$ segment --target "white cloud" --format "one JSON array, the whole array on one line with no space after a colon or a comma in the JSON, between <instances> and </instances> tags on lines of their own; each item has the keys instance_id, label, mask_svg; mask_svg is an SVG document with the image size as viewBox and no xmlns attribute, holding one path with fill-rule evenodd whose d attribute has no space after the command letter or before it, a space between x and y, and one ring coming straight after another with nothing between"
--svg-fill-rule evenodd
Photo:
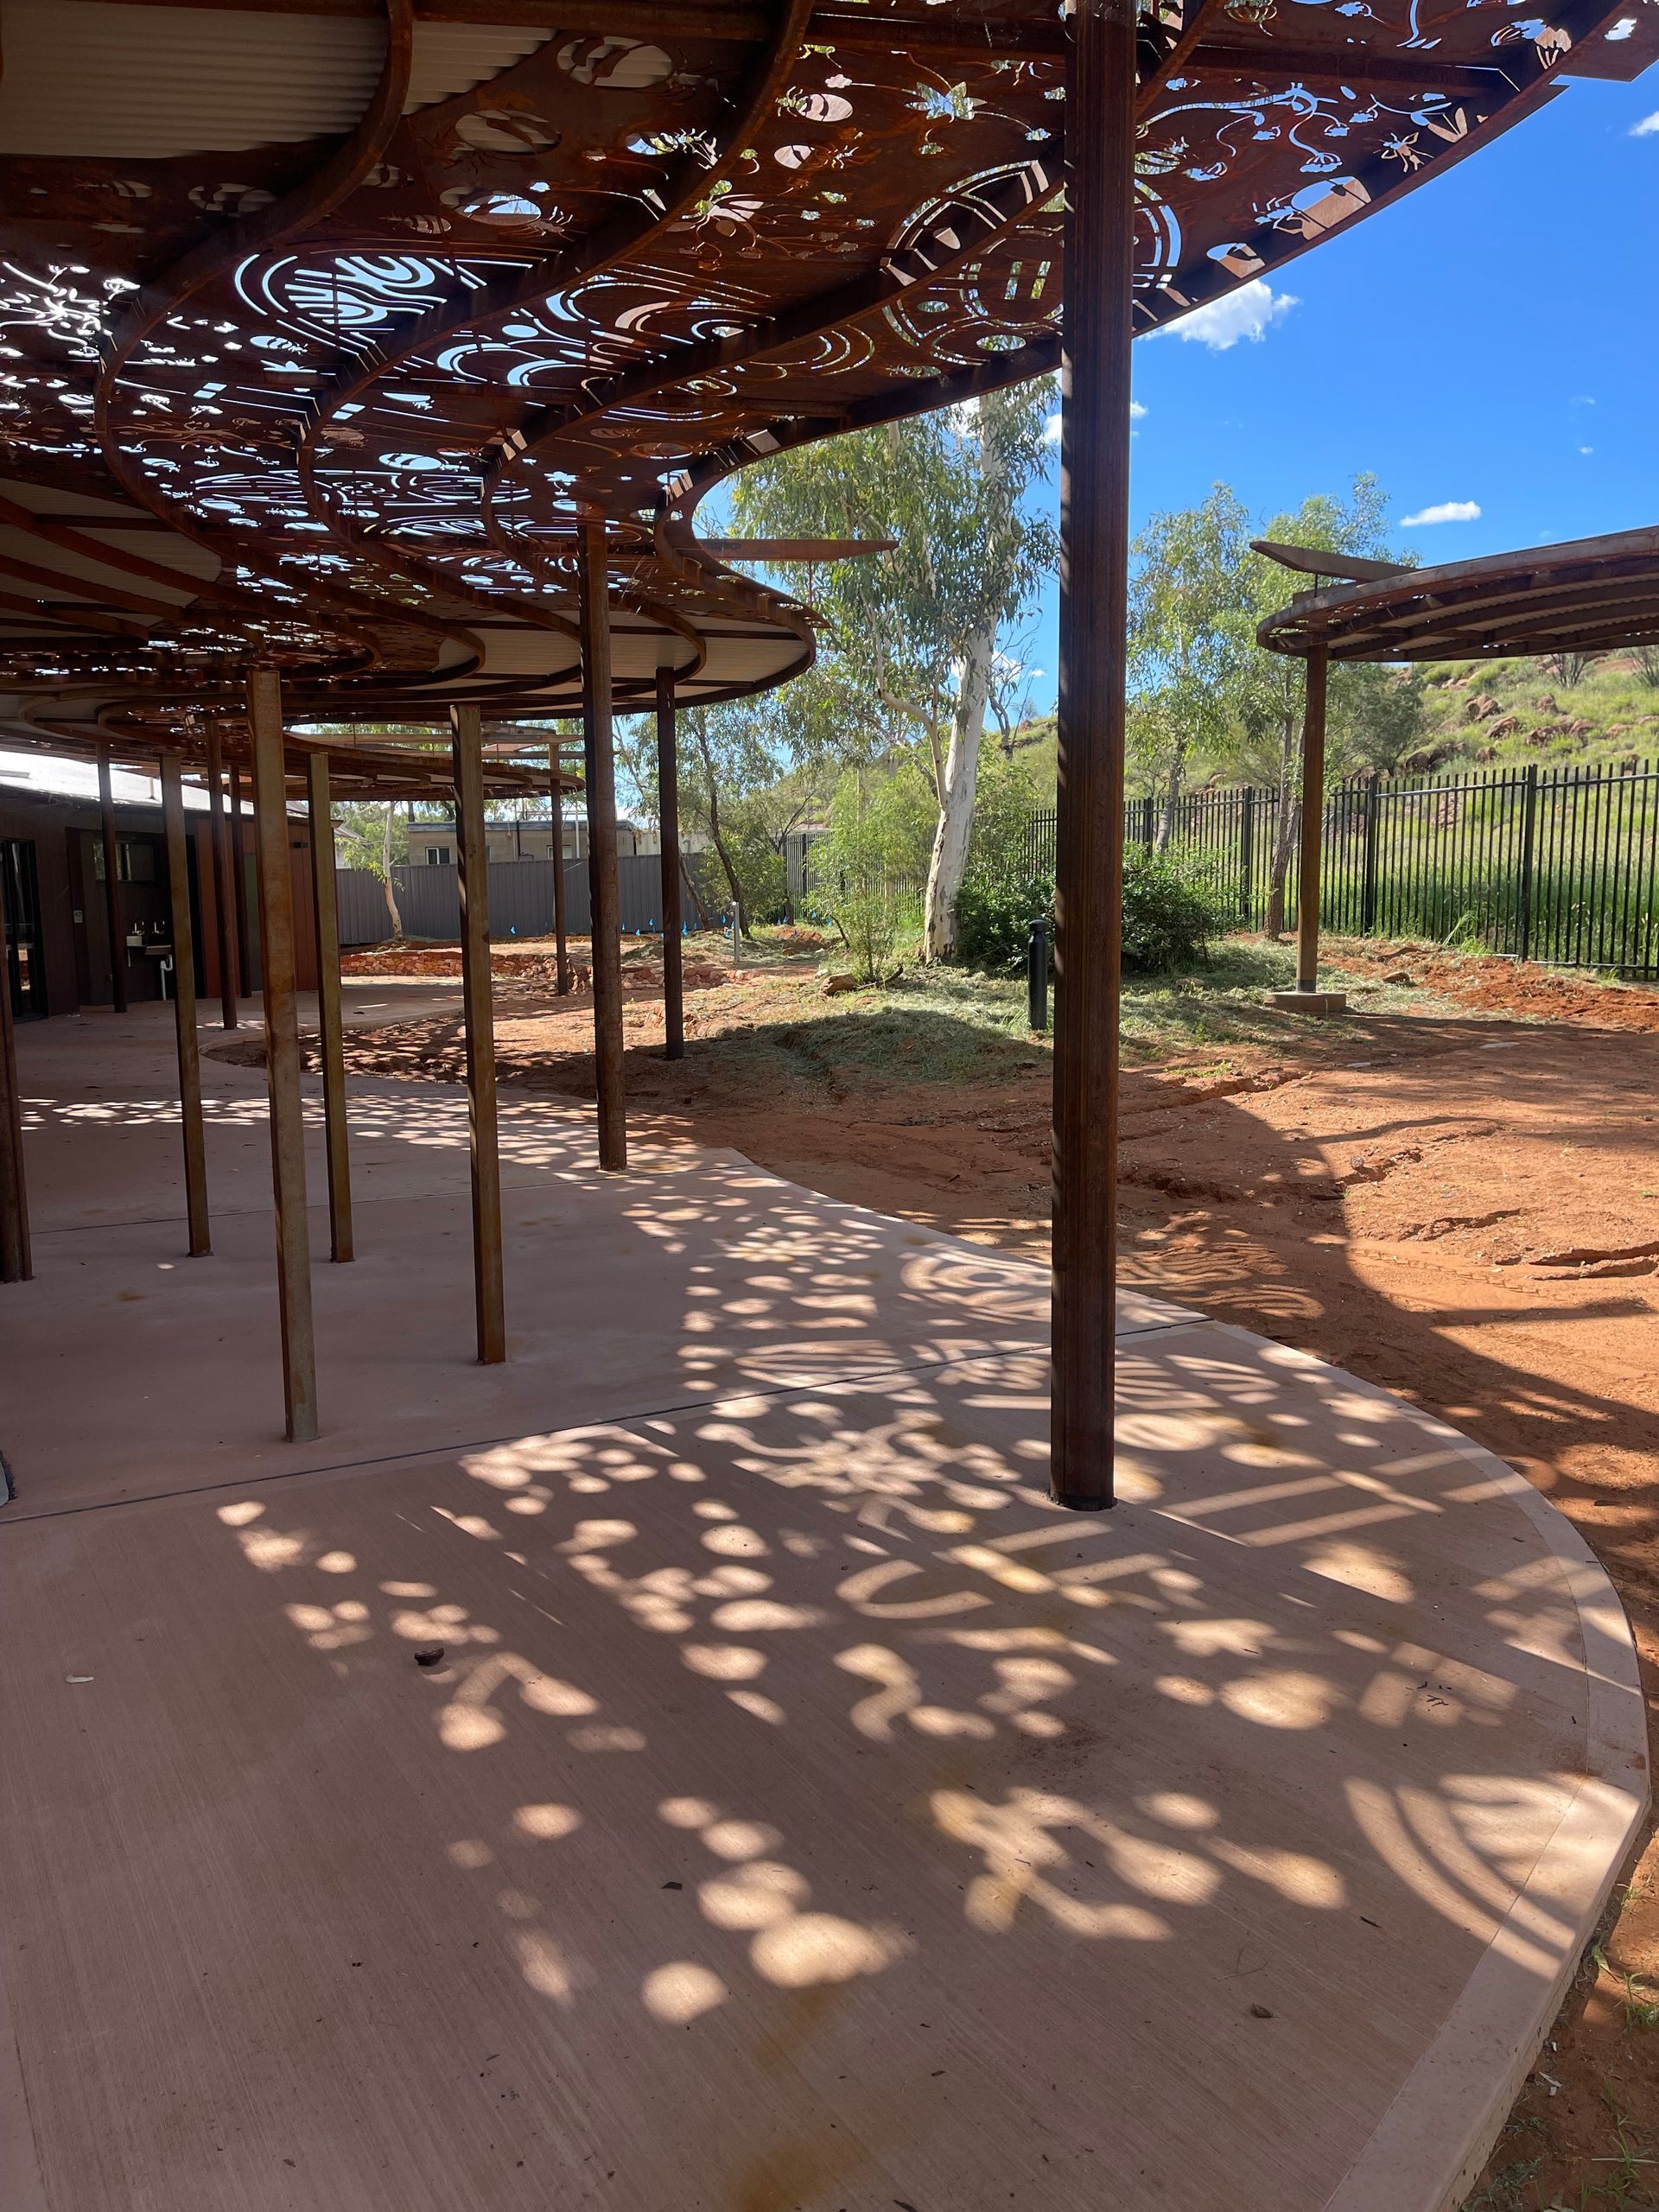
<instances>
[{"instance_id":1,"label":"white cloud","mask_svg":"<svg viewBox=\"0 0 1659 2212\"><path fill-rule=\"evenodd\" d=\"M1057 411L1046 417L1044 430L1044 442L1050 444L1058 444L1061 435L1061 414ZM1131 401L1129 410L1130 421L1138 421L1146 418L1147 410L1140 402Z\"/></svg>"},{"instance_id":2,"label":"white cloud","mask_svg":"<svg viewBox=\"0 0 1659 2212\"><path fill-rule=\"evenodd\" d=\"M1586 445L1581 445L1579 449L1580 455L1587 456L1592 454L1595 449L1592 446Z\"/></svg>"},{"instance_id":3,"label":"white cloud","mask_svg":"<svg viewBox=\"0 0 1659 2212\"><path fill-rule=\"evenodd\" d=\"M1201 342L1214 350L1229 350L1243 338L1260 343L1269 327L1300 303L1297 296L1287 293L1274 294L1267 282L1259 277L1168 324L1162 334L1179 336L1183 340Z\"/></svg>"},{"instance_id":4,"label":"white cloud","mask_svg":"<svg viewBox=\"0 0 1659 2212\"><path fill-rule=\"evenodd\" d=\"M1639 121L1630 129L1630 136L1642 137L1659 135L1659 111L1655 111Z\"/></svg>"},{"instance_id":5,"label":"white cloud","mask_svg":"<svg viewBox=\"0 0 1659 2212\"><path fill-rule=\"evenodd\" d=\"M1433 505L1402 518L1402 526L1408 528L1449 523L1469 522L1480 518L1483 511L1477 502L1471 500L1451 500Z\"/></svg>"}]
</instances>

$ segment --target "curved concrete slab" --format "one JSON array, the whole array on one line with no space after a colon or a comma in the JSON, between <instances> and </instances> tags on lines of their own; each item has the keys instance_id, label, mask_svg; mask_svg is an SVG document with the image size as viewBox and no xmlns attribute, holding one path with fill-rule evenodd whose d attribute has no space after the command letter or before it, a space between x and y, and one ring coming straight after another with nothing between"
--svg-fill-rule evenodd
<instances>
[{"instance_id":1,"label":"curved concrete slab","mask_svg":"<svg viewBox=\"0 0 1659 2212\"><path fill-rule=\"evenodd\" d=\"M683 1268L639 1332L625 1418L565 1419L537 1332L573 1327L563 1294L519 1319L536 1343L499 1383L512 1418L469 1429L471 1397L436 1392L416 1453L394 1405L384 1452L283 1472L274 1446L196 1438L196 1411L158 1392L126 1448L152 1494L117 1500L74 1467L96 1429L97 1328L83 1329L84 1389L55 1396L55 1461L0 1519L0 1922L15 2074L0 2081L0 2200L37 2212L543 2212L550 2203L658 2211L1145 2211L1443 2212L1484 2155L1614 1882L1647 1797L1643 1710L1629 1632L1607 1578L1568 1523L1513 1471L1438 1421L1287 1348L1171 1309L1140 1311L1119 1350L1124 1503L1110 1516L1066 1516L1046 1503L1040 1273L782 1185L728 1155L683 1154L671 1170ZM591 1214L592 1311L622 1313L630 1221L670 1186L593 1179L561 1116L520 1254L556 1275L568 1208L615 1207L620 1290ZM408 1188L359 1217L381 1241L378 1331L430 1252ZM858 1304L813 1305L814 1238L878 1255ZM121 1266L131 1223L60 1232L92 1268ZM368 1408L386 1373L351 1380L343 1326L330 1357ZM687 1402L688 1355L728 1384ZM189 1482L167 1484L170 1422Z\"/></svg>"}]
</instances>

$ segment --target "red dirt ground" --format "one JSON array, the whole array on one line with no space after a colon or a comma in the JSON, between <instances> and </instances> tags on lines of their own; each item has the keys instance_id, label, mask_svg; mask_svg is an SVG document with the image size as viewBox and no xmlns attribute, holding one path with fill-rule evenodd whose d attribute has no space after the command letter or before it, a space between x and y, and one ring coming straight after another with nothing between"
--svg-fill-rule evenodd
<instances>
[{"instance_id":1,"label":"red dirt ground","mask_svg":"<svg viewBox=\"0 0 1659 2212\"><path fill-rule=\"evenodd\" d=\"M1637 1632L1651 1707L1659 1685L1659 1545L1652 1505L1659 1444L1659 993L1605 988L1501 962L1370 945L1341 948L1348 975L1408 976L1424 992L1425 1014L1363 1015L1226 1056L1185 1054L1124 1077L1122 1213L1125 1274L1153 1288L1332 1361L1443 1415L1523 1471L1569 1515L1612 1573ZM721 1044L671 1065L658 1056L662 1014L642 976L626 1012L630 1122L652 1138L729 1144L777 1172L826 1192L1035 1257L1047 1250L1047 1077L1043 1063L987 1039L984 1077L904 1080L902 1054L870 1073L823 1050L822 983L804 963L735 976L710 970L688 997L687 1033ZM1650 1837L1604 1937L1605 1966L1588 1961L1471 2204L1503 2211L1659 2204L1659 2010L1645 2025L1643 2002L1659 1998L1659 1849ZM502 1083L592 1096L591 999L557 1001L531 983L505 980L498 991L498 1056ZM460 1077L457 1023L442 1018L355 1034L349 1058L363 1071Z\"/></svg>"}]
</instances>

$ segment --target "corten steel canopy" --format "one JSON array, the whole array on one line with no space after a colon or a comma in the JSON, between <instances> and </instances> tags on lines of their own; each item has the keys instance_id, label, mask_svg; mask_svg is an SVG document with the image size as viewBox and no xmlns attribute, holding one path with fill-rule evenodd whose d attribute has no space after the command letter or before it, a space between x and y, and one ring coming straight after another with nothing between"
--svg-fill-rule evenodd
<instances>
[{"instance_id":1,"label":"corten steel canopy","mask_svg":"<svg viewBox=\"0 0 1659 2212\"><path fill-rule=\"evenodd\" d=\"M225 741L236 750L246 667L280 665L289 718L404 725L463 700L500 719L579 707L578 524L603 520L618 706L649 706L665 665L682 703L761 689L804 668L814 647L805 610L711 558L691 529L698 499L747 459L1037 374L1058 361L1065 34L1055 7L1016 0L736 6L565 0L299 0L296 7L5 0L0 189L0 690L54 745L104 736L130 758L181 737L181 705L232 708ZM1415 185L1540 105L1561 72L1629 77L1659 48L1654 0L1579 0L1541 22L1456 0L1390 0L1363 11L1194 0L1140 16L1135 327L1147 330L1265 272ZM335 745L337 774L391 790L397 777Z\"/></svg>"},{"instance_id":2,"label":"corten steel canopy","mask_svg":"<svg viewBox=\"0 0 1659 2212\"><path fill-rule=\"evenodd\" d=\"M728 567L695 533L699 502L746 461L1060 369L1063 390L1055 1141L1053 1491L1069 1506L1111 1503L1118 963L1130 340L1264 274L1441 169L1541 104L1561 73L1633 77L1659 48L1659 0L1574 0L1541 18L1455 0L1280 9L1276 0L1074 0L1066 21L1051 0L772 0L766 7L637 0L298 0L295 7L6 0L0 6L0 714L52 746L168 757L175 808L181 756L253 772L287 1425L299 1437L317 1427L286 817L296 723L331 726L303 763L315 832L326 839L334 788L412 789L444 781L434 739L447 720L459 831L479 1357L505 1357L482 813L487 791L566 779L515 722L581 711L588 821L600 1166L626 1166L612 710L653 706L667 772L677 706L764 690L810 664L810 610ZM178 1003L187 1165L200 1166L192 1007ZM322 1011L325 1087L344 1165L338 995ZM353 1249L342 1174L334 1256ZM317 906L327 999L334 924ZM664 944L671 1052L678 972Z\"/></svg>"},{"instance_id":3,"label":"corten steel canopy","mask_svg":"<svg viewBox=\"0 0 1659 2212\"><path fill-rule=\"evenodd\" d=\"M1648 528L1421 569L1327 555L1318 550L1256 541L1255 549L1313 578L1316 586L1258 625L1258 642L1268 649L1303 658L1306 664L1297 990L1281 1001L1316 999L1324 783L1323 746L1328 663L1489 660L1568 652L1605 652L1659 641L1659 529Z\"/></svg>"},{"instance_id":4,"label":"corten steel canopy","mask_svg":"<svg viewBox=\"0 0 1659 2212\"><path fill-rule=\"evenodd\" d=\"M1305 656L1318 645L1333 660L1389 662L1491 659L1574 651L1597 652L1659 641L1659 529L1647 528L1422 569L1395 569L1365 582L1332 586L1300 596L1259 626L1259 643L1276 652Z\"/></svg>"}]
</instances>

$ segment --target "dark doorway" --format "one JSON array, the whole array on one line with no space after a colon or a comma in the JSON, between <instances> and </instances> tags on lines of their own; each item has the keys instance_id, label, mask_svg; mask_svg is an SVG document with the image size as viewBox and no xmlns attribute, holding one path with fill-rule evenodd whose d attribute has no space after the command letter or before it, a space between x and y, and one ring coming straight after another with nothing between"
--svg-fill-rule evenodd
<instances>
[{"instance_id":1,"label":"dark doorway","mask_svg":"<svg viewBox=\"0 0 1659 2212\"><path fill-rule=\"evenodd\" d=\"M43 1018L48 1009L40 935L40 906L35 840L13 838L0 841L0 896L3 899L7 954L7 984L15 1020Z\"/></svg>"},{"instance_id":2,"label":"dark doorway","mask_svg":"<svg viewBox=\"0 0 1659 2212\"><path fill-rule=\"evenodd\" d=\"M114 950L123 962L129 1002L159 1000L163 995L161 970L162 960L171 954L171 925L163 842L158 836L133 832L121 835L118 842L118 874L120 888L123 943ZM101 887L104 881L104 855L101 842L94 833L84 833L93 885ZM99 978L98 998L106 1003L110 994L108 975ZM101 908L103 893L99 887L92 894Z\"/></svg>"}]
</instances>

